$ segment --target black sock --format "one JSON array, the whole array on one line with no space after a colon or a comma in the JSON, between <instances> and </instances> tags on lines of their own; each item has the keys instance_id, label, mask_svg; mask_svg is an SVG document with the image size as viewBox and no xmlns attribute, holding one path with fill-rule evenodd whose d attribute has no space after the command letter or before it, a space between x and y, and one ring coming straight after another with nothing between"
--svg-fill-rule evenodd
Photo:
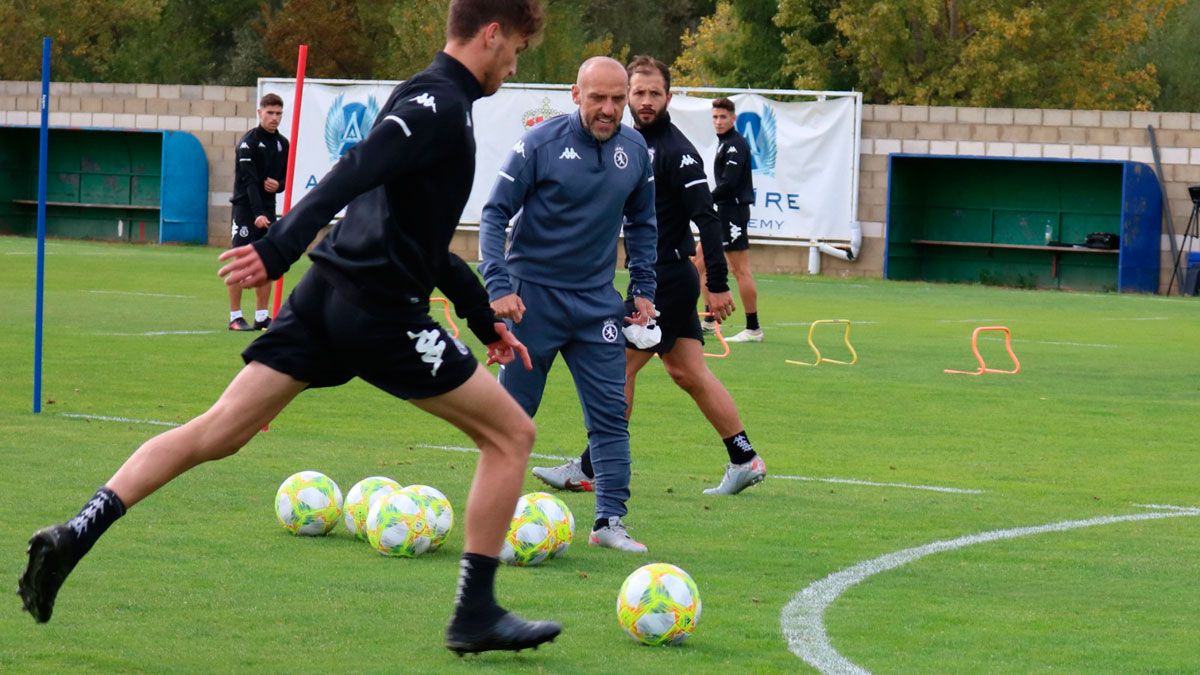
<instances>
[{"instance_id":1,"label":"black sock","mask_svg":"<svg viewBox=\"0 0 1200 675\"><path fill-rule=\"evenodd\" d=\"M117 495L107 487L101 487L89 501L84 505L79 514L67 522L76 537L78 555L81 557L91 549L99 538L117 519L125 514L126 508Z\"/></svg>"},{"instance_id":2,"label":"black sock","mask_svg":"<svg viewBox=\"0 0 1200 675\"><path fill-rule=\"evenodd\" d=\"M756 453L744 430L728 438L723 439L731 462L733 464L743 464L754 459Z\"/></svg>"},{"instance_id":3,"label":"black sock","mask_svg":"<svg viewBox=\"0 0 1200 675\"><path fill-rule=\"evenodd\" d=\"M746 313L746 325L747 329L752 330L759 330L760 328L757 311L752 313Z\"/></svg>"},{"instance_id":4,"label":"black sock","mask_svg":"<svg viewBox=\"0 0 1200 675\"><path fill-rule=\"evenodd\" d=\"M592 466L590 451L590 446L585 448L580 458L582 472L590 479L595 479L593 464Z\"/></svg>"},{"instance_id":5,"label":"black sock","mask_svg":"<svg viewBox=\"0 0 1200 675\"><path fill-rule=\"evenodd\" d=\"M454 618L454 623L479 626L488 625L504 614L505 610L499 606L494 597L494 580L500 559L466 551L461 559Z\"/></svg>"},{"instance_id":6,"label":"black sock","mask_svg":"<svg viewBox=\"0 0 1200 675\"><path fill-rule=\"evenodd\" d=\"M594 523L593 527L593 531L601 529L609 525L609 518L597 518Z\"/></svg>"}]
</instances>

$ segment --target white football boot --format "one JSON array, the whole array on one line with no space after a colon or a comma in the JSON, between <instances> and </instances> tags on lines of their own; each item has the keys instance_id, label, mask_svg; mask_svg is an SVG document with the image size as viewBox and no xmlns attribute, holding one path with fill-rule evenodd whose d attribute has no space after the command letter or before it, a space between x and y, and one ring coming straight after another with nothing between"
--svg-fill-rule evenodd
<instances>
[{"instance_id":1,"label":"white football boot","mask_svg":"<svg viewBox=\"0 0 1200 675\"><path fill-rule=\"evenodd\" d=\"M741 464L728 464L720 484L716 487L703 490L704 494L715 495L736 495L747 488L763 481L767 473L765 463L761 456L756 455L751 461Z\"/></svg>"},{"instance_id":2,"label":"white football boot","mask_svg":"<svg viewBox=\"0 0 1200 675\"><path fill-rule=\"evenodd\" d=\"M593 480L582 471L580 459L573 459L561 465L550 467L534 467L532 471L533 475L556 489L580 492L585 491L589 492L593 491Z\"/></svg>"},{"instance_id":3,"label":"white football boot","mask_svg":"<svg viewBox=\"0 0 1200 675\"><path fill-rule=\"evenodd\" d=\"M634 539L629 535L619 516L609 516L607 525L592 531L589 540L589 545L610 548L627 552L638 553L647 553L647 547Z\"/></svg>"}]
</instances>

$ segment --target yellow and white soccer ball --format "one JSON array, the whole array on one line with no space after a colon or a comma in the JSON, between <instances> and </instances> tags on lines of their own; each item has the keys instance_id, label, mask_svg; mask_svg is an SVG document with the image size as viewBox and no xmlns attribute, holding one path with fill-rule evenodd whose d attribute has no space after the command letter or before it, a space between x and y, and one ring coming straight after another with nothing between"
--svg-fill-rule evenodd
<instances>
[{"instance_id":1,"label":"yellow and white soccer ball","mask_svg":"<svg viewBox=\"0 0 1200 675\"><path fill-rule=\"evenodd\" d=\"M376 502L369 510L366 525L369 543L381 554L396 557L415 557L431 550L435 533L429 522L426 504L428 499L412 491L399 490L388 494Z\"/></svg>"},{"instance_id":2,"label":"yellow and white soccer ball","mask_svg":"<svg viewBox=\"0 0 1200 675\"><path fill-rule=\"evenodd\" d=\"M697 586L689 575L679 567L665 563L654 563L643 566L627 577L620 590L616 605L618 623L635 640L648 645L678 644L693 633L701 615L701 601Z\"/></svg>"},{"instance_id":3,"label":"yellow and white soccer ball","mask_svg":"<svg viewBox=\"0 0 1200 675\"><path fill-rule=\"evenodd\" d=\"M326 534L335 527L342 513L342 495L336 483L325 475L316 471L302 471L288 477L279 487L275 501L276 516L283 527L294 535L319 536Z\"/></svg>"},{"instance_id":4,"label":"yellow and white soccer ball","mask_svg":"<svg viewBox=\"0 0 1200 675\"><path fill-rule=\"evenodd\" d=\"M378 500L390 493L401 489L400 484L393 479L381 476L372 476L361 480L354 485L346 495L343 508L344 515L343 520L347 531L360 540L366 541L368 537L365 527L366 520L371 506Z\"/></svg>"},{"instance_id":5,"label":"yellow and white soccer ball","mask_svg":"<svg viewBox=\"0 0 1200 675\"><path fill-rule=\"evenodd\" d=\"M416 484L403 487L403 491L415 493L425 498L426 502L427 519L433 532L430 550L435 550L443 544L453 528L454 522L454 511L450 502L442 492L431 486Z\"/></svg>"},{"instance_id":6,"label":"yellow and white soccer ball","mask_svg":"<svg viewBox=\"0 0 1200 675\"><path fill-rule=\"evenodd\" d=\"M573 514L565 502L555 495L545 492L536 492L525 495L525 498L542 510L550 522L554 541L554 545L549 557L553 558L564 554L572 543L575 531L575 522Z\"/></svg>"},{"instance_id":7,"label":"yellow and white soccer ball","mask_svg":"<svg viewBox=\"0 0 1200 675\"><path fill-rule=\"evenodd\" d=\"M550 556L555 544L552 524L544 511L525 496L521 496L516 506L510 527L505 537L500 554L501 560L508 564L518 566L531 566L540 564Z\"/></svg>"}]
</instances>

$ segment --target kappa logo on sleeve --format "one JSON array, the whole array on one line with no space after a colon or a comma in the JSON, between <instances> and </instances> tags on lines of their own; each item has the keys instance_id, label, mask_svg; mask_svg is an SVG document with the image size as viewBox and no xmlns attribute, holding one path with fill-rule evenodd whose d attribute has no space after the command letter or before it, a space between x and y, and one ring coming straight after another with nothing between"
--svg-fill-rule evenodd
<instances>
[{"instance_id":1,"label":"kappa logo on sleeve","mask_svg":"<svg viewBox=\"0 0 1200 675\"><path fill-rule=\"evenodd\" d=\"M431 109L435 113L437 113L435 97L434 97L427 93L422 93L422 94L409 100Z\"/></svg>"},{"instance_id":2,"label":"kappa logo on sleeve","mask_svg":"<svg viewBox=\"0 0 1200 675\"><path fill-rule=\"evenodd\" d=\"M699 162L689 154L685 154L682 158L681 163L679 168L683 168L689 166L695 165Z\"/></svg>"},{"instance_id":3,"label":"kappa logo on sleeve","mask_svg":"<svg viewBox=\"0 0 1200 675\"><path fill-rule=\"evenodd\" d=\"M514 153L519 154L524 158L526 157L524 140L518 142L513 146L512 150Z\"/></svg>"}]
</instances>

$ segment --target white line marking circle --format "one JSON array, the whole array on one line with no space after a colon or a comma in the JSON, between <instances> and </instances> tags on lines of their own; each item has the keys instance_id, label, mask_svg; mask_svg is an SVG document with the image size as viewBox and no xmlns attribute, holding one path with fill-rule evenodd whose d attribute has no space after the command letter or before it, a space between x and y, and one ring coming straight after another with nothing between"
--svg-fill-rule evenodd
<instances>
[{"instance_id":1,"label":"white line marking circle","mask_svg":"<svg viewBox=\"0 0 1200 675\"><path fill-rule=\"evenodd\" d=\"M895 552L862 562L832 574L800 591L786 604L781 613L781 627L790 651L823 673L860 674L869 672L840 654L832 645L824 624L825 610L846 590L874 575L891 570L932 554L998 540L1119 523L1178 517L1200 516L1200 508L1149 506L1158 509L1169 509L1164 512L1099 517L1085 520L1065 521L1043 525L991 531L932 543Z\"/></svg>"}]
</instances>

